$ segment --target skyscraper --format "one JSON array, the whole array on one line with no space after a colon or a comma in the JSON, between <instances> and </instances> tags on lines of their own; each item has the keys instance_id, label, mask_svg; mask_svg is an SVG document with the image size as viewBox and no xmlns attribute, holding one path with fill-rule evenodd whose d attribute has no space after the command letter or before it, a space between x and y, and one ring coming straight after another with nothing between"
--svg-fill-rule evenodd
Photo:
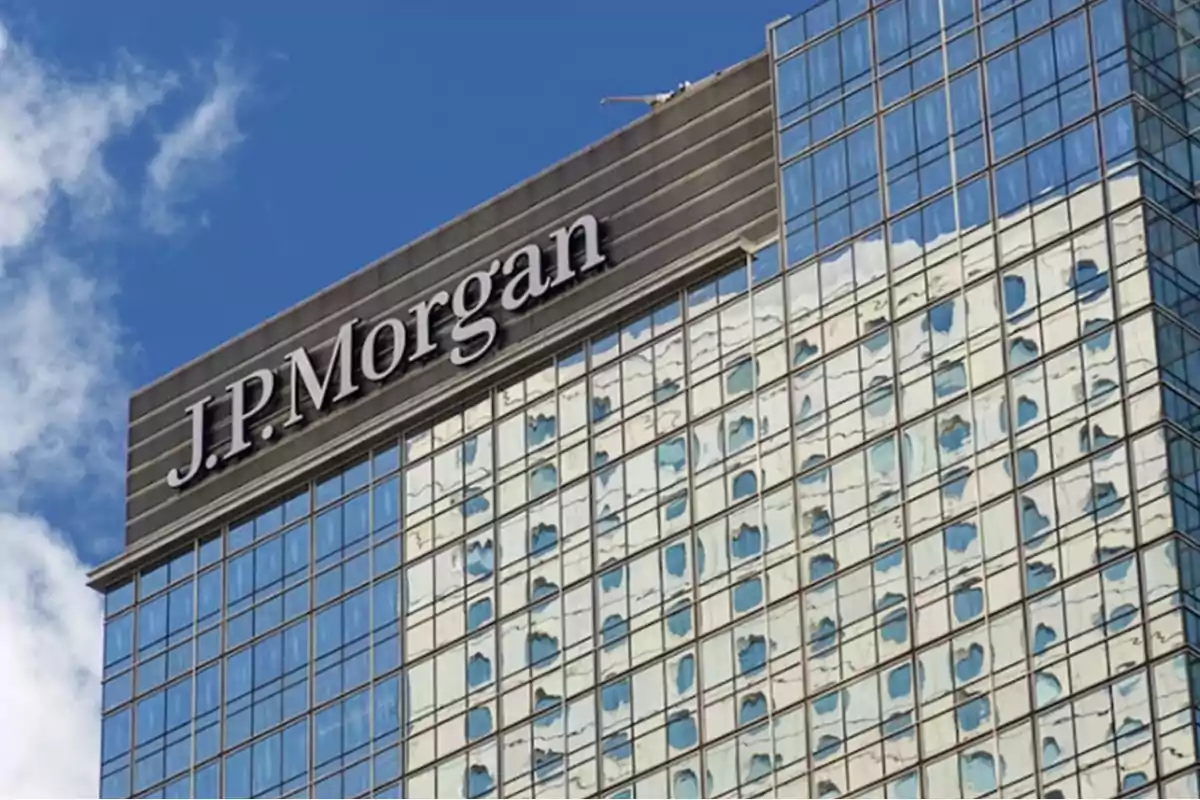
<instances>
[{"instance_id":1,"label":"skyscraper","mask_svg":"<svg viewBox=\"0 0 1200 800\"><path fill-rule=\"evenodd\" d=\"M1196 796L1199 631L1195 573L1200 498L1192 424L1200 324L1192 140L1190 10L1123 0L975 4L967 0L831 0L768 27L768 52L685 90L620 132L141 391L131 400L127 551L92 576L106 599L102 796L200 797Z\"/></svg>"}]
</instances>

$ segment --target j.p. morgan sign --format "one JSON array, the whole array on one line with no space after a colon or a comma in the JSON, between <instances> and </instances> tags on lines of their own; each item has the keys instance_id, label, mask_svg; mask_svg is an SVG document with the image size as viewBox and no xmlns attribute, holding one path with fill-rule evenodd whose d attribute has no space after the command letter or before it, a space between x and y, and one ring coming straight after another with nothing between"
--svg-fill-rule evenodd
<instances>
[{"instance_id":1,"label":"j.p. morgan sign","mask_svg":"<svg viewBox=\"0 0 1200 800\"><path fill-rule=\"evenodd\" d=\"M495 345L499 332L498 322L488 311L498 289L500 306L508 312L518 312L606 262L596 218L589 214L551 233L546 255L538 245L528 244L466 276L450 291L440 290L408 310L409 320L389 316L369 328L359 342L359 319L351 319L340 327L323 374L319 375L306 348L299 348L286 355L282 368L290 382L289 408L281 427L285 430L304 423L308 414L323 412L357 395L365 383L380 384L401 374L405 365L435 357L442 348L434 334L435 321L449 311L453 316L448 338L449 358L454 365L468 366L483 356ZM230 404L231 439L224 453L207 451L208 410L215 397L207 396L185 409L191 425L191 457L186 469L171 468L166 481L173 488L183 488L208 472L249 452L253 445L252 424L272 406L278 382L276 371L261 368L226 386ZM272 423L257 428L257 434L265 443L282 434ZM306 397L311 408L303 408Z\"/></svg>"}]
</instances>

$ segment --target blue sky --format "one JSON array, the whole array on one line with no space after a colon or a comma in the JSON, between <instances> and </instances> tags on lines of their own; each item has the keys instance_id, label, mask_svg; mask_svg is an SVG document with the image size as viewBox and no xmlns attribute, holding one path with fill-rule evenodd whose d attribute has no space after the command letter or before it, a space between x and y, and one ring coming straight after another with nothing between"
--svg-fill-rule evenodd
<instances>
[{"instance_id":1,"label":"blue sky","mask_svg":"<svg viewBox=\"0 0 1200 800\"><path fill-rule=\"evenodd\" d=\"M644 114L639 106L599 106L604 95L657 92L703 77L763 50L765 25L796 7L796 2L629 2L464 2L358 0L334 15L310 3L284 15L278 2L172 3L131 0L114 4L17 2L11 27L42 55L85 73L112 62L118 46L150 67L201 72L221 48L249 88L236 105L241 142L227 151L179 213L184 225L170 237L144 237L135 229L105 249L102 259L118 280L117 314L128 334L120 368L130 385L143 385ZM202 98L202 79L170 96L140 128L110 149L110 170L129 182L163 122ZM82 549L91 560L112 555L116 541Z\"/></svg>"},{"instance_id":2,"label":"blue sky","mask_svg":"<svg viewBox=\"0 0 1200 800\"><path fill-rule=\"evenodd\" d=\"M643 107L599 106L602 95L662 91L730 65L764 49L764 26L796 2L550 2L352 2L345 13L318 12L316 2L297 13L281 14L279 3L214 2L173 4L169 14L155 1L91 4L89 13L49 15L43 3L27 3L36 10L32 41L72 65L102 62L117 42L147 61L175 65L182 59L210 59L218 41L230 42L234 61L253 82L238 119L245 139L222 165L223 181L207 189L190 210L207 216L208 226L166 243L129 241L118 255L123 283L118 309L143 350L123 365L136 385L153 379L644 114ZM188 304L162 303L162 297L183 294Z\"/></svg>"},{"instance_id":3,"label":"blue sky","mask_svg":"<svg viewBox=\"0 0 1200 800\"><path fill-rule=\"evenodd\" d=\"M643 107L599 106L604 95L654 93L701 78L763 50L765 24L794 10L800 2L683 0L449 2L361 0L339 4L207 0L201 4L150 0L0 0L0 553L0 706L11 724L0 726L0 796L95 796L101 610L98 597L83 585L87 568L114 555L122 544L125 411L128 393L637 118Z\"/></svg>"}]
</instances>

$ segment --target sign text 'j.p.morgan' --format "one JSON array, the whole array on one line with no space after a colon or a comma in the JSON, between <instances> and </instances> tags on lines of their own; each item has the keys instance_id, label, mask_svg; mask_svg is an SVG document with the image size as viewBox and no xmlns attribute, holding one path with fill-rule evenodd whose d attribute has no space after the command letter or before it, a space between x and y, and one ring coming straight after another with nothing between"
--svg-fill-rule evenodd
<instances>
[{"instance_id":1,"label":"sign text 'j.p.morgan'","mask_svg":"<svg viewBox=\"0 0 1200 800\"><path fill-rule=\"evenodd\" d=\"M453 315L449 359L454 365L467 366L486 354L495 343L499 332L496 319L487 313L497 283L503 283L499 305L508 312L518 312L590 270L605 265L597 220L589 214L550 234L553 263L544 264L542 247L527 243L503 260L496 258L487 268L469 273L450 292L442 290L410 308L411 322L389 316L368 329L361 343L356 342L357 319L348 320L338 331L324 375L319 377L307 350L300 347L286 355L283 367L290 375L290 409L281 426L285 430L306 421L300 400L306 395L314 412L322 412L360 392L359 380L377 384L397 376L405 363L427 360L440 350L432 328L439 309L448 309ZM166 481L173 488L183 488L207 472L252 450L250 423L274 402L277 381L275 371L263 367L226 386L230 402L231 438L226 452L206 452L207 410L215 398L208 396L185 409L191 421L191 453L186 472L172 467ZM257 431L264 443L281 433L268 423ZM253 386L254 403L247 404Z\"/></svg>"}]
</instances>

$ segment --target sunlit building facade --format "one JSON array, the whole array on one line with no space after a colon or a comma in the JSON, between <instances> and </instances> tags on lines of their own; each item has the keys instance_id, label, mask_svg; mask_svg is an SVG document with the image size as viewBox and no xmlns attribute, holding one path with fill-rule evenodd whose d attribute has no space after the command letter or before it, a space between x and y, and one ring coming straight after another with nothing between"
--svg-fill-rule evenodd
<instances>
[{"instance_id":1,"label":"sunlit building facade","mask_svg":"<svg viewBox=\"0 0 1200 800\"><path fill-rule=\"evenodd\" d=\"M1200 399L1200 293L1192 138L1190 15L1129 0L973 4L951 0L824 2L768 28L768 52L685 91L627 129L136 395L131 404L128 551L92 576L106 598L101 797L1197 797L1200 630L1196 592L1200 496L1193 422ZM443 284L455 315L429 323L430 343L462 343L461 276L512 251L587 211L602 222L605 267L524 310L496 289L505 341L478 363L424 356L393 382L302 407L295 346L324 349L325 399L339 386L337 324L408 307ZM199 439L183 415L258 368L258 394L234 395ZM192 484L178 478L196 441L231 443ZM282 364L283 398L276 408L264 369ZM552 264L596 262L579 247L558 249Z\"/></svg>"},{"instance_id":2,"label":"sunlit building facade","mask_svg":"<svg viewBox=\"0 0 1200 800\"><path fill-rule=\"evenodd\" d=\"M775 743L774 769L757 776L745 761L739 779L769 781L780 796L1035 797L1196 796L1195 605L1195 447L1196 251L1192 128L1200 121L1186 99L1196 63L1187 13L1162 4L906 0L873 4L851 0L824 4L771 27L790 352L795 491L804 672L785 696L771 661L771 720L757 729ZM784 727L792 703L808 724ZM771 628L780 651L800 646Z\"/></svg>"}]
</instances>

